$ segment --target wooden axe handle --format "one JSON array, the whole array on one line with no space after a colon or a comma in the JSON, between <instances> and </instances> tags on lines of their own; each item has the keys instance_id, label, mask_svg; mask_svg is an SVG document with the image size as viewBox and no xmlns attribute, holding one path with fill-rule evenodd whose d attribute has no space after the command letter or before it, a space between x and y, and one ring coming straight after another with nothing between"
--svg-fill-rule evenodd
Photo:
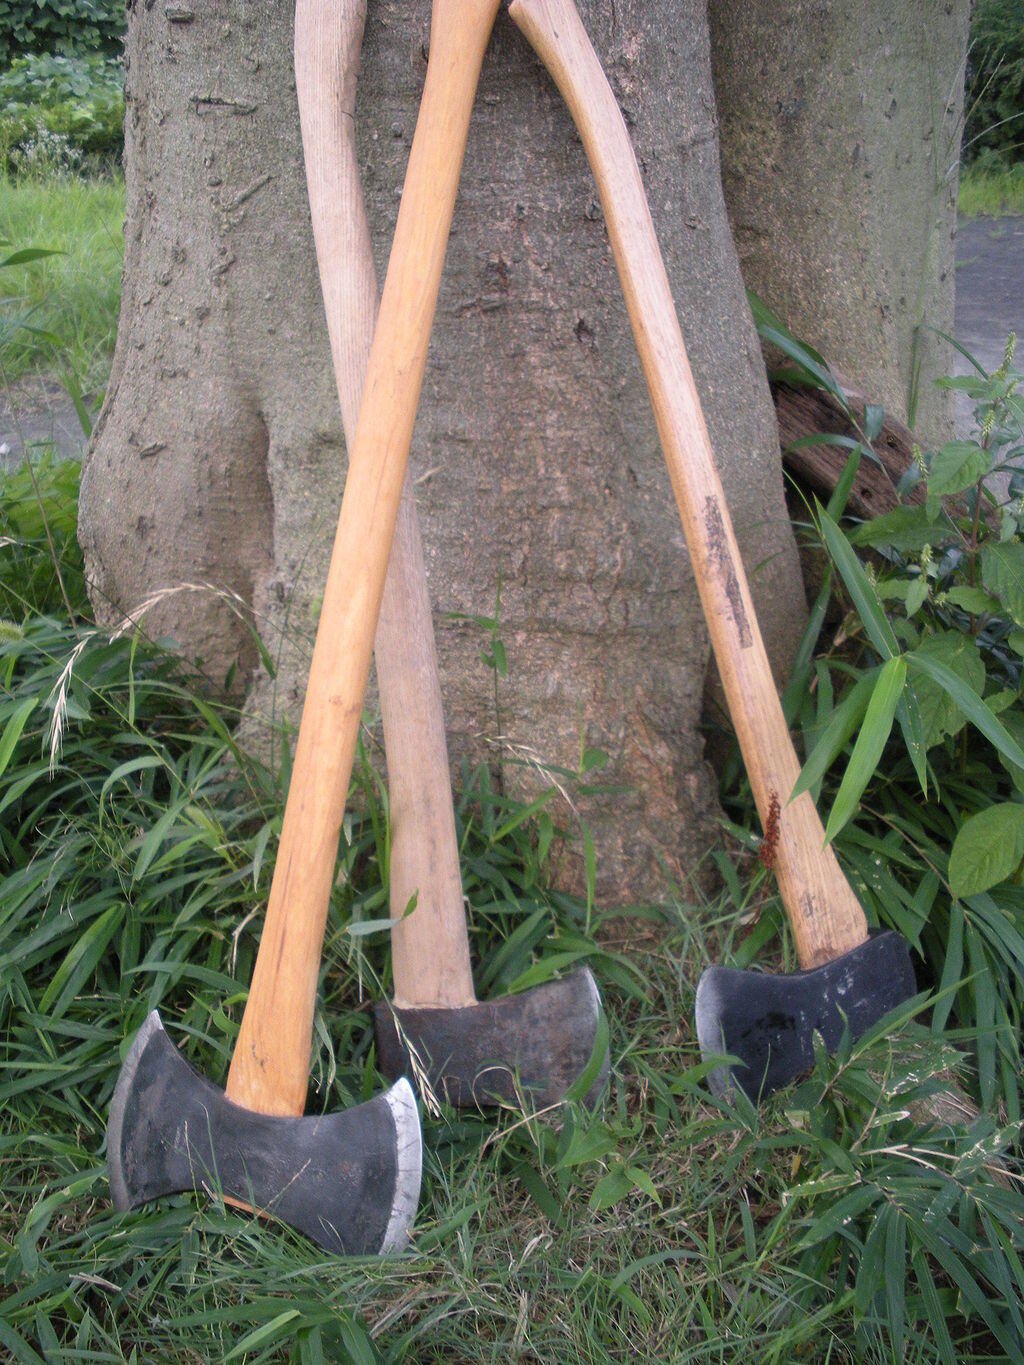
<instances>
[{"instance_id":1,"label":"wooden axe handle","mask_svg":"<svg viewBox=\"0 0 1024 1365\"><path fill-rule=\"evenodd\" d=\"M789 801L800 767L778 699L697 394L637 163L622 115L572 0L512 0L508 11L550 73L570 109L597 182L607 226L720 674L764 830L768 830L777 809L778 839L773 863L803 968L819 966L862 943L867 935L865 915L829 846L810 794Z\"/></svg>"},{"instance_id":2,"label":"wooden axe handle","mask_svg":"<svg viewBox=\"0 0 1024 1365\"><path fill-rule=\"evenodd\" d=\"M390 905L393 918L400 919L415 894L417 910L394 928L392 954L396 1003L413 1007L456 1007L475 1002L452 798L442 697L419 523L410 473L406 473L375 639L375 657L386 747L390 809ZM299 0L296 12L296 79L311 216L346 443L353 444L378 304L376 276L355 145L356 85L366 0Z\"/></svg>"},{"instance_id":3,"label":"wooden axe handle","mask_svg":"<svg viewBox=\"0 0 1024 1365\"><path fill-rule=\"evenodd\" d=\"M429 340L477 82L499 0L433 0L430 61L367 373L323 601L272 885L256 965L227 1083L228 1098L259 1112L295 1115L304 1111L319 965L340 834L377 620L426 361Z\"/></svg>"}]
</instances>

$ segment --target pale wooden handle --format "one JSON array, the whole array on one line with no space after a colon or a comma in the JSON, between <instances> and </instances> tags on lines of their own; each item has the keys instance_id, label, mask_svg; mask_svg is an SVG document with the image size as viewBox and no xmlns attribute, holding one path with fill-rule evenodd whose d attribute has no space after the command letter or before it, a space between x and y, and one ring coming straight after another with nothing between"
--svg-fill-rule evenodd
<instances>
[{"instance_id":1,"label":"pale wooden handle","mask_svg":"<svg viewBox=\"0 0 1024 1365\"><path fill-rule=\"evenodd\" d=\"M511 0L510 13L551 74L570 109L593 169L626 301L721 678L763 826L769 828L773 806L779 810L775 868L802 967L812 967L832 959L863 942L867 934L866 918L830 847L810 795L788 802L800 768L778 699L698 399L634 152L621 114L601 66L571 0Z\"/></svg>"},{"instance_id":2,"label":"pale wooden handle","mask_svg":"<svg viewBox=\"0 0 1024 1365\"><path fill-rule=\"evenodd\" d=\"M391 825L390 902L392 917L401 920L392 930L392 962L395 1004L401 1007L458 1007L474 1003L475 999L450 780L443 708L430 603L414 497L407 481L395 535L376 639L376 664L386 746ZM414 894L417 902L412 914L402 918Z\"/></svg>"},{"instance_id":3,"label":"pale wooden handle","mask_svg":"<svg viewBox=\"0 0 1024 1365\"><path fill-rule=\"evenodd\" d=\"M415 894L416 910L396 927L391 940L396 1002L406 1006L461 1006L474 1000L438 665L414 490L407 470L376 632L375 657L387 758L391 835L390 862L390 904L393 918L400 918ZM376 277L355 146L355 86L365 0L338 0L297 25L296 79L311 216L346 441L353 444L377 311Z\"/></svg>"},{"instance_id":4,"label":"pale wooden handle","mask_svg":"<svg viewBox=\"0 0 1024 1365\"><path fill-rule=\"evenodd\" d=\"M305 1101L318 971L340 833L377 620L426 361L428 345L477 81L499 0L433 0L430 60L354 439L350 447L348 474L324 596L275 870L253 979L229 1074L227 1092L232 1100L258 1112L301 1114Z\"/></svg>"}]
</instances>

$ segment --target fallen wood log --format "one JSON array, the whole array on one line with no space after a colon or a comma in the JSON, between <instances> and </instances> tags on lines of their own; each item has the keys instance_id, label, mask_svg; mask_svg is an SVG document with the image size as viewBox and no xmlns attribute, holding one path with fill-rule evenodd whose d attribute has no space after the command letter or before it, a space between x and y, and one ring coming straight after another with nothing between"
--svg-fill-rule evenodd
<instances>
[{"instance_id":1,"label":"fallen wood log","mask_svg":"<svg viewBox=\"0 0 1024 1365\"><path fill-rule=\"evenodd\" d=\"M835 399L824 390L779 383L772 384L785 468L804 486L815 493L824 502L832 495L847 461L850 450L836 445L818 444L792 446L802 438L826 432L860 439L860 434ZM887 512L902 502L924 502L924 484L915 485L902 495L897 495L897 485L914 462L914 446L919 445L909 427L886 413L879 436L871 444L876 461L863 456L846 506L847 514L860 518L869 518ZM867 400L855 387L840 381L856 420L862 424Z\"/></svg>"}]
</instances>

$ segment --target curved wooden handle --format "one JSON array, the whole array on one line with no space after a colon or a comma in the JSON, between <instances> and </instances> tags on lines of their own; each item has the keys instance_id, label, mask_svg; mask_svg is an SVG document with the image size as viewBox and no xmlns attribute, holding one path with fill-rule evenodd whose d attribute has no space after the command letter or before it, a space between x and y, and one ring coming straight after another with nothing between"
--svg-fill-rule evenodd
<instances>
[{"instance_id":1,"label":"curved wooden handle","mask_svg":"<svg viewBox=\"0 0 1024 1365\"><path fill-rule=\"evenodd\" d=\"M432 619L414 491L407 470L375 637L375 658L386 746L390 811L390 904L392 917L401 920L391 937L396 1002L409 1007L456 1007L475 1001L448 762L444 715ZM375 271L355 144L356 76L366 0L343 0L328 7L302 2L296 13L296 79L311 216L346 443L354 442L378 302ZM401 919L413 895L417 897L414 914Z\"/></svg>"},{"instance_id":2,"label":"curved wooden handle","mask_svg":"<svg viewBox=\"0 0 1024 1365\"><path fill-rule=\"evenodd\" d=\"M434 0L430 60L354 439L350 447L348 474L324 596L272 886L251 988L228 1078L227 1093L230 1099L260 1113L297 1114L304 1111L318 972L331 885L378 614L425 366L429 339L477 81L499 0Z\"/></svg>"},{"instance_id":3,"label":"curved wooden handle","mask_svg":"<svg viewBox=\"0 0 1024 1365\"><path fill-rule=\"evenodd\" d=\"M774 685L693 379L637 163L622 115L572 0L512 0L508 11L554 79L572 114L595 176L614 253L714 651L763 827L768 829L776 808L779 834L774 863L782 897L791 922L801 966L815 967L862 943L867 935L866 917L829 846L810 794L788 801L800 769Z\"/></svg>"}]
</instances>

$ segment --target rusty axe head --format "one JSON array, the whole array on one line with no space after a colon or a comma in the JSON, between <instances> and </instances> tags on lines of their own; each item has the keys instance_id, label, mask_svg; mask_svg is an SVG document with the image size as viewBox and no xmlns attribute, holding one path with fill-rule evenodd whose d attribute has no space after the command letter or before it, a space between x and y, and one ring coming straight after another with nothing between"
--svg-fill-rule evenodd
<instances>
[{"instance_id":1,"label":"rusty axe head","mask_svg":"<svg viewBox=\"0 0 1024 1365\"><path fill-rule=\"evenodd\" d=\"M853 1039L862 1035L883 1016L916 993L915 976L907 943L897 932L874 932L863 944L818 968L782 975L714 966L703 972L696 995L696 1029L703 1056L732 1055L740 1061L716 1068L707 1079L713 1092L726 1096L737 1083L755 1103L809 1070L814 1062L814 1034L820 1034L829 1052L836 1049L847 1027Z\"/></svg>"},{"instance_id":2,"label":"rusty axe head","mask_svg":"<svg viewBox=\"0 0 1024 1365\"><path fill-rule=\"evenodd\" d=\"M565 977L542 984L520 994L454 1008L404 1008L386 1002L374 1006L379 1065L386 1076L413 1076L440 1098L460 1107L531 1103L539 1108L559 1102L587 1070L595 1049L601 1015L600 997L592 973L586 967ZM608 1079L607 1056L603 1058L583 1102L595 1105Z\"/></svg>"},{"instance_id":3,"label":"rusty axe head","mask_svg":"<svg viewBox=\"0 0 1024 1365\"><path fill-rule=\"evenodd\" d=\"M125 1060L112 1100L107 1134L110 1183L115 1206L124 1210L168 1194L192 1190L219 1191L234 1200L296 1228L332 1254L383 1254L403 1247L417 1206L421 1168L421 1139L415 1100L409 1084L402 1079L385 1094L343 1112L310 1117L277 1117L254 1112L228 1101L223 1092L191 1067L170 1040L154 1010L140 1029Z\"/></svg>"}]
</instances>

